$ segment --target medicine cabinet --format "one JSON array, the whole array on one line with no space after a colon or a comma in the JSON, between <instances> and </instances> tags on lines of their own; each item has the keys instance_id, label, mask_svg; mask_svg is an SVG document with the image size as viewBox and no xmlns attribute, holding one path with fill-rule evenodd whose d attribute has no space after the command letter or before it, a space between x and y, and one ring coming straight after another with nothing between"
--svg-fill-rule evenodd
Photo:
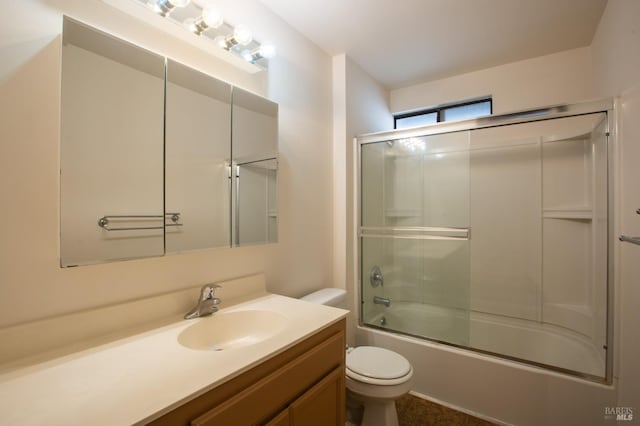
<instances>
[{"instance_id":1,"label":"medicine cabinet","mask_svg":"<svg viewBox=\"0 0 640 426\"><path fill-rule=\"evenodd\" d=\"M278 109L277 104L165 57L158 55L65 16L63 24L62 63L60 188L61 266L66 267L224 247L277 242Z\"/></svg>"}]
</instances>

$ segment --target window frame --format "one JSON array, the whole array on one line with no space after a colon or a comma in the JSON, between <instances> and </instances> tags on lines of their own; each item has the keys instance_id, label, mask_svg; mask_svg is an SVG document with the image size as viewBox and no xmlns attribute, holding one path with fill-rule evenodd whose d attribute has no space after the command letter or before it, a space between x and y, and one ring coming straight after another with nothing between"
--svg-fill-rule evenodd
<instances>
[{"instance_id":1,"label":"window frame","mask_svg":"<svg viewBox=\"0 0 640 426\"><path fill-rule=\"evenodd\" d=\"M454 103L442 105L434 108L425 109L394 115L394 129L397 129L397 120L402 119L435 113L436 113L436 123L444 122L443 117L443 111L448 109L482 103L489 102L489 106L490 114L493 115L493 101L492 96L488 96L488 97Z\"/></svg>"}]
</instances>

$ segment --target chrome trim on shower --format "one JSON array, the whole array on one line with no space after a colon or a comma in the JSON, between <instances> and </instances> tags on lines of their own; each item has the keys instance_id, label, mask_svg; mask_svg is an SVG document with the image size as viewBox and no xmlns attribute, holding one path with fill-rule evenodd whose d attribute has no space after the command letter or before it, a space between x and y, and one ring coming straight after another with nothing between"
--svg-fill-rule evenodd
<instances>
[{"instance_id":1,"label":"chrome trim on shower","mask_svg":"<svg viewBox=\"0 0 640 426\"><path fill-rule=\"evenodd\" d=\"M470 228L442 227L360 227L359 237L391 238L402 239L460 240L470 240Z\"/></svg>"},{"instance_id":2,"label":"chrome trim on shower","mask_svg":"<svg viewBox=\"0 0 640 426\"><path fill-rule=\"evenodd\" d=\"M473 119L439 123L420 127L366 134L359 136L357 140L359 144L366 144L376 142L454 132L468 130L503 126L528 122L532 122L602 112L613 111L613 101L609 99L572 104L558 105L522 111L481 117Z\"/></svg>"},{"instance_id":3,"label":"chrome trim on shower","mask_svg":"<svg viewBox=\"0 0 640 426\"><path fill-rule=\"evenodd\" d=\"M378 296L374 296L373 299L373 303L376 304L382 305L388 308L391 306L391 300L388 298L386 298Z\"/></svg>"},{"instance_id":4,"label":"chrome trim on shower","mask_svg":"<svg viewBox=\"0 0 640 426\"><path fill-rule=\"evenodd\" d=\"M384 278L381 270L379 266L375 265L375 266L371 268L369 280L372 287L374 288L385 285L384 284Z\"/></svg>"}]
</instances>

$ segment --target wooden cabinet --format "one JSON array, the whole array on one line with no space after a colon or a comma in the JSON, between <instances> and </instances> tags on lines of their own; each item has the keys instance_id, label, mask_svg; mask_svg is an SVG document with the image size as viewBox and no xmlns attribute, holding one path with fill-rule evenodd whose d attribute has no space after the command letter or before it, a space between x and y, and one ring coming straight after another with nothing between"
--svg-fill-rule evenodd
<instances>
[{"instance_id":1,"label":"wooden cabinet","mask_svg":"<svg viewBox=\"0 0 640 426\"><path fill-rule=\"evenodd\" d=\"M288 407L265 425L268 426L315 426L338 425L341 417L341 413L344 409L344 402L342 395L344 392L344 372L341 368L337 368L297 399Z\"/></svg>"},{"instance_id":2,"label":"wooden cabinet","mask_svg":"<svg viewBox=\"0 0 640 426\"><path fill-rule=\"evenodd\" d=\"M345 373L342 368L336 368L323 379L290 405L288 412L289 423L283 423L293 426L315 426L336 425L345 423L340 414L344 411L344 403Z\"/></svg>"},{"instance_id":3,"label":"wooden cabinet","mask_svg":"<svg viewBox=\"0 0 640 426\"><path fill-rule=\"evenodd\" d=\"M344 371L345 361L345 320L341 321L322 330L282 353L268 360L224 384L181 406L153 421L152 425L191 425L195 426L224 425L258 425L267 424L271 426L292 425L344 425L345 395Z\"/></svg>"}]
</instances>

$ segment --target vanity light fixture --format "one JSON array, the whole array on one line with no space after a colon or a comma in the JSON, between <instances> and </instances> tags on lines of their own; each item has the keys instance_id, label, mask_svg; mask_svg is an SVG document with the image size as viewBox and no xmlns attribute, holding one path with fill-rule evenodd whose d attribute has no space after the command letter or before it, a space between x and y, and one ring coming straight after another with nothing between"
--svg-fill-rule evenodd
<instances>
[{"instance_id":1,"label":"vanity light fixture","mask_svg":"<svg viewBox=\"0 0 640 426\"><path fill-rule=\"evenodd\" d=\"M207 5L203 10L201 15L197 18L188 18L183 22L188 29L197 35L201 35L206 30L210 28L217 29L224 23L223 15L215 8Z\"/></svg>"},{"instance_id":2,"label":"vanity light fixture","mask_svg":"<svg viewBox=\"0 0 640 426\"><path fill-rule=\"evenodd\" d=\"M265 42L257 49L250 51L245 49L242 54L243 58L248 62L253 63L263 58L269 59L275 56L276 52L276 48L273 44Z\"/></svg>"},{"instance_id":3,"label":"vanity light fixture","mask_svg":"<svg viewBox=\"0 0 640 426\"><path fill-rule=\"evenodd\" d=\"M273 45L269 43L261 43L255 40L251 31L244 24L232 25L225 20L220 10L216 7L215 0L102 0L105 2L148 23L164 30L183 40L187 41L252 73L266 69L268 64L268 59L273 57L276 51ZM153 15L149 15L149 11L153 11Z\"/></svg>"},{"instance_id":4,"label":"vanity light fixture","mask_svg":"<svg viewBox=\"0 0 640 426\"><path fill-rule=\"evenodd\" d=\"M239 25L234 28L233 33L227 36L221 36L217 37L214 41L222 48L228 51L232 49L235 45L247 46L253 39L252 35L250 31L245 25Z\"/></svg>"},{"instance_id":5,"label":"vanity light fixture","mask_svg":"<svg viewBox=\"0 0 640 426\"><path fill-rule=\"evenodd\" d=\"M175 7L181 8L187 6L190 2L190 0L150 0L148 3L154 11L164 17L167 17L172 11Z\"/></svg>"}]
</instances>

